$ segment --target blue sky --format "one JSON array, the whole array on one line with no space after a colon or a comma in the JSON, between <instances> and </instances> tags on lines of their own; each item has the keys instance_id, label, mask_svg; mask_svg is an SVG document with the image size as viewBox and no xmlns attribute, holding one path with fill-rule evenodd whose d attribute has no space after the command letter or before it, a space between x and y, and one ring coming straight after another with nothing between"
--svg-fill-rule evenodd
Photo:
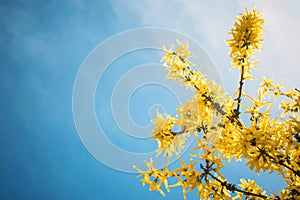
<instances>
[{"instance_id":1,"label":"blue sky","mask_svg":"<svg viewBox=\"0 0 300 200\"><path fill-rule=\"evenodd\" d=\"M189 36L202 45L214 63L226 90L230 93L237 88L237 73L227 71L230 67L227 47L224 40L229 38L228 32L232 26L236 14L244 12L244 6L255 7L265 14L266 24L265 43L261 53L257 56L261 61L258 66L261 70L255 72L256 77L275 75L277 80L284 79L283 84L290 88L299 86L299 71L297 54L300 50L300 22L299 3L292 1L253 1L249 3L245 1L218 2L194 1L98 1L71 0L65 1L33 1L18 0L1 2L0 7L1 14L0 23L1 28L0 45L1 68L0 77L1 104L0 177L0 199L143 199L182 199L180 188L175 189L164 198L155 192L149 192L146 187L142 187L135 174L115 170L101 163L89 153L79 138L73 118L72 107L72 92L77 73L84 60L97 45L115 34L132 29L146 27L159 27L177 31ZM110 99L116 83L126 73L137 66L147 63L158 63L162 54L158 51L147 50L122 56L111 64L99 84L95 96L96 102L95 107L98 120L107 136L114 144L130 152L139 153L154 151L156 144L146 139L138 139L126 135L114 121L110 108ZM148 111L152 104L161 104L167 112L173 113L177 103L172 93L162 87L155 85L149 85L136 90L131 99L123 99L129 102L129 109L132 120L139 126L146 126L149 121ZM242 176L249 178L253 175L240 164L232 164L224 171L235 182ZM276 176L269 177L263 175L254 178L266 189L278 190L282 184ZM253 87L259 84L252 81L246 89L250 93L254 93ZM189 199L197 199L191 194ZM103 151L107 156L111 153ZM117 160L122 158L112 157Z\"/></svg>"}]
</instances>

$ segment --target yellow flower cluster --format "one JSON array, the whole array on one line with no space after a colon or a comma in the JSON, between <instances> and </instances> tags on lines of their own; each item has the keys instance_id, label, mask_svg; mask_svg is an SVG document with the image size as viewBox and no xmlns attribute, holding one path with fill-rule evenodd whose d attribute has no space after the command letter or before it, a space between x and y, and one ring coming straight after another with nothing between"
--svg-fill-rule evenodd
<instances>
[{"instance_id":1,"label":"yellow flower cluster","mask_svg":"<svg viewBox=\"0 0 300 200\"><path fill-rule=\"evenodd\" d=\"M252 78L250 74L250 68L257 68L253 65L258 61L252 61L248 60L254 56L254 50L259 50L263 41L264 41L262 36L263 30L262 25L264 24L264 20L262 18L262 14L258 13L254 8L253 12L249 12L246 8L246 13L242 15L237 17L237 22L234 23L234 28L230 32L232 39L226 41L231 49L229 54L232 59L233 68L239 68L244 77L244 79L248 79Z\"/></svg>"},{"instance_id":2,"label":"yellow flower cluster","mask_svg":"<svg viewBox=\"0 0 300 200\"><path fill-rule=\"evenodd\" d=\"M180 150L184 148L184 144L186 139L185 135L180 135L176 136L177 132L171 131L174 126L174 125L178 119L177 117L173 118L169 115L166 114L164 119L163 115L157 112L157 118L152 120L153 125L154 123L154 128L151 133L151 134L155 135L151 139L157 140L158 144L159 148L158 146L157 152L158 154L164 151L165 151L165 155L171 157L174 152L177 156L180 152Z\"/></svg>"},{"instance_id":3,"label":"yellow flower cluster","mask_svg":"<svg viewBox=\"0 0 300 200\"><path fill-rule=\"evenodd\" d=\"M157 113L157 119L152 120L154 127L151 133L158 144L157 153L164 152L165 156L179 155L180 150L184 148L186 137L192 135L196 137L197 145L191 149L199 152L190 154L190 162L188 166L179 156L181 167L169 171L168 160L164 169L154 168L152 159L146 163L148 170L144 171L135 167L140 173L142 184L149 184L149 190L155 190L165 196L162 186L169 192L170 188L180 186L182 187L183 195L185 200L188 192L195 190L201 199L300 199L300 123L299 119L300 103L300 91L296 88L290 91L284 90L280 83L275 84L273 79L263 78L256 98L246 94L242 89L243 80L250 78L250 68L254 68L254 63L249 60L254 54L253 50L259 50L263 41L262 34L262 26L264 22L262 15L254 10L250 13L246 8L246 13L238 17L231 32L232 39L227 41L231 49L230 54L233 66L240 68L240 85L237 91L237 99L226 95L221 86L212 81L192 64L189 60L192 55L189 51L188 45L177 41L178 47L173 46L169 49L164 48L165 54L162 60L169 73L166 78L171 78L190 89L194 95L192 99L183 103L177 108L178 114L174 117ZM259 174L262 170L272 173L278 173L286 183L286 187L281 190L279 194L272 193L268 195L254 180L247 180L241 179L241 183L237 185L229 182L221 172L226 163L233 159L237 160L244 159L249 169ZM277 99L281 100L280 107L281 111L280 116L273 116L270 111ZM168 179L175 179L176 183L171 185L168 184ZM247 100L243 104L242 99ZM180 130L174 131L175 127Z\"/></svg>"},{"instance_id":4,"label":"yellow flower cluster","mask_svg":"<svg viewBox=\"0 0 300 200\"><path fill-rule=\"evenodd\" d=\"M148 170L144 171L135 166L132 166L141 174L137 176L139 177L143 175L144 176L142 180L141 178L141 181L143 185L143 187L146 183L149 184L149 189L150 191L154 190L159 191L164 197L165 195L164 191L160 188L163 183L165 187L168 192L170 191L167 179L168 177L173 175L173 173L169 173L168 168L168 164L167 162L166 167L164 170L160 170L154 167L153 165L153 161L150 157L150 162L144 161L146 165L148 168ZM152 177L152 181L151 179Z\"/></svg>"},{"instance_id":5,"label":"yellow flower cluster","mask_svg":"<svg viewBox=\"0 0 300 200\"><path fill-rule=\"evenodd\" d=\"M248 183L245 179L241 179L241 184L239 184L239 187L245 191L250 193L257 194L261 195L266 196L266 192L261 189L256 183L254 180L248 180ZM231 199L243 199L243 193L239 192L237 192L236 196L235 196ZM257 196L253 195L248 195L246 196L250 199L264 199L262 198L257 198Z\"/></svg>"},{"instance_id":6,"label":"yellow flower cluster","mask_svg":"<svg viewBox=\"0 0 300 200\"><path fill-rule=\"evenodd\" d=\"M189 71L189 67L192 66L192 62L191 64L188 59L194 55L190 53L188 47L190 46L186 43L187 44L182 44L178 39L177 41L179 47L172 46L168 51L165 46L164 49L165 55L161 60L161 62L165 62L164 63L165 68L169 71L169 73L166 78L171 78L175 80L177 79L181 80L182 78L186 76Z\"/></svg>"},{"instance_id":7,"label":"yellow flower cluster","mask_svg":"<svg viewBox=\"0 0 300 200\"><path fill-rule=\"evenodd\" d=\"M188 44L184 44L177 40L178 45L179 47L172 46L169 50L164 47L165 56L162 58L165 68L170 72L166 77L177 81L188 88L192 89L195 95L191 101L188 101L177 108L178 116L172 117L169 115L165 115L165 119L159 112L157 115L157 119L151 120L155 127L151 133L155 136L152 138L158 141L158 147L157 152L160 153L164 151L166 156L172 156L172 153L179 154L181 149L184 148L184 144L187 136L207 129L213 122L214 115L218 112L222 112L221 107L223 104L225 94L223 91L221 86L217 84L212 80L208 79L207 76L201 73L201 69L197 70L193 69L194 65L188 61L193 54L189 52ZM175 124L182 130L177 132L172 130Z\"/></svg>"}]
</instances>

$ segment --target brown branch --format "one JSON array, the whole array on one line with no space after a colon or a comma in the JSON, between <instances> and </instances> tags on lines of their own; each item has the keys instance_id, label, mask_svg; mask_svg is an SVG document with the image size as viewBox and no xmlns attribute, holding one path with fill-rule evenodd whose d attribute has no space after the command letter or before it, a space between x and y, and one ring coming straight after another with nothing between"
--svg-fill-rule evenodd
<instances>
[{"instance_id":1,"label":"brown branch","mask_svg":"<svg viewBox=\"0 0 300 200\"><path fill-rule=\"evenodd\" d=\"M282 160L277 161L276 159L265 151L265 149L262 149L258 147L256 148L260 151L259 152L265 155L274 161L274 163L278 164L292 171L296 176L300 177L300 170L297 170L297 171L292 168L284 163L284 161Z\"/></svg>"},{"instance_id":2,"label":"brown branch","mask_svg":"<svg viewBox=\"0 0 300 200\"><path fill-rule=\"evenodd\" d=\"M175 136L185 133L186 129L186 127L182 127L184 128L182 130L177 132L173 131L170 131L172 135L176 135Z\"/></svg>"},{"instance_id":3,"label":"brown branch","mask_svg":"<svg viewBox=\"0 0 300 200\"><path fill-rule=\"evenodd\" d=\"M239 94L237 99L238 103L238 108L233 111L233 115L232 118L233 122L236 122L239 127L242 128L242 124L239 119L239 116L240 112L239 112L241 100L242 90L243 83L244 77L243 78L244 70L244 66L242 66L241 79L239 83L240 83L239 90ZM217 112L218 113L224 116L226 113L222 108L219 103L213 101L211 97L206 95L207 94L202 94L202 96L206 98L207 101L211 102L212 106L212 108L216 110ZM175 52L174 52L171 54L178 56L180 60L184 63L187 62L182 57ZM185 81L189 81L191 80L189 76L184 76ZM188 65L187 68L192 75L194 74L192 70ZM192 86L197 90L199 91L200 90L197 85Z\"/></svg>"},{"instance_id":4,"label":"brown branch","mask_svg":"<svg viewBox=\"0 0 300 200\"><path fill-rule=\"evenodd\" d=\"M213 102L211 98L206 96L205 96L207 100L211 102L212 103L212 107L217 110L217 112L221 114L221 115L225 115L226 113L222 108L219 103ZM182 62L185 63L186 61L179 55L175 52L171 53L174 55L177 55ZM192 75L194 74L190 67L188 66L187 68ZM186 76L184 77L185 79L185 81L190 81L190 77ZM194 88L199 91L200 89L195 85L194 84Z\"/></svg>"},{"instance_id":5,"label":"brown branch","mask_svg":"<svg viewBox=\"0 0 300 200\"><path fill-rule=\"evenodd\" d=\"M260 194L258 194L246 191L238 188L233 184L226 182L228 181L223 181L221 180L210 172L212 170L210 169L206 167L206 169L201 163L200 165L201 169L205 170L204 171L204 174L208 175L220 183L221 183L222 186L227 187L225 188L232 192L239 192L244 194L245 195L259 197L265 199L269 198L268 197L264 195Z\"/></svg>"},{"instance_id":6,"label":"brown branch","mask_svg":"<svg viewBox=\"0 0 300 200\"><path fill-rule=\"evenodd\" d=\"M237 107L235 111L235 114L237 118L239 118L240 110L239 112L240 106L240 105L242 98L241 99L242 93L242 89L244 82L243 84L244 76L243 78L244 74L244 65L242 65L241 74L239 84L239 91L237 99L234 100L237 100Z\"/></svg>"}]
</instances>

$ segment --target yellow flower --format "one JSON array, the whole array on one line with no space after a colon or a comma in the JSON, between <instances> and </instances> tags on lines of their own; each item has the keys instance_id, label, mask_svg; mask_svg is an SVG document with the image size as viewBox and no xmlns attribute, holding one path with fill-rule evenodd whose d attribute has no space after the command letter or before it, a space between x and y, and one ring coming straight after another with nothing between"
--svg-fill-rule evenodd
<instances>
[{"instance_id":1,"label":"yellow flower","mask_svg":"<svg viewBox=\"0 0 300 200\"><path fill-rule=\"evenodd\" d=\"M250 108L244 105L242 105L246 110L245 114L246 113L249 113L253 115L256 114L261 113L265 113L269 112L270 108L271 110L272 102L268 102L262 101L262 97L264 96L260 95L259 95L257 99L254 98L248 95L243 93L243 97L244 96L248 98L252 101L251 106ZM266 106L267 105L269 106L263 111L261 111L262 108Z\"/></svg>"},{"instance_id":2,"label":"yellow flower","mask_svg":"<svg viewBox=\"0 0 300 200\"><path fill-rule=\"evenodd\" d=\"M239 187L245 190L246 191L251 192L257 194L265 195L267 193L261 189L254 180L248 180L248 183L245 179L241 179L241 184L239 184ZM261 198L256 198L259 199L263 199Z\"/></svg>"},{"instance_id":3,"label":"yellow flower","mask_svg":"<svg viewBox=\"0 0 300 200\"><path fill-rule=\"evenodd\" d=\"M161 195L165 197L165 193L164 192L159 186L157 182L157 179L155 179L150 185L149 189L150 191L154 190L159 191Z\"/></svg>"},{"instance_id":4,"label":"yellow flower","mask_svg":"<svg viewBox=\"0 0 300 200\"><path fill-rule=\"evenodd\" d=\"M272 76L268 81L266 77L263 77L263 83L259 86L264 87L265 87L269 88L273 86L273 84L274 80Z\"/></svg>"},{"instance_id":5,"label":"yellow flower","mask_svg":"<svg viewBox=\"0 0 300 200\"><path fill-rule=\"evenodd\" d=\"M181 134L182 135L176 135L176 133L171 130L178 119L177 118L177 117L173 118L169 115L165 115L164 119L163 115L157 112L157 119L152 120L152 122L155 126L152 132L150 133L155 135L151 138L157 140L158 144L157 153L159 154L164 151L165 151L165 156L171 157L174 152L177 156L180 153L181 149L185 148L184 147L185 141L186 140L185 135Z\"/></svg>"},{"instance_id":6,"label":"yellow flower","mask_svg":"<svg viewBox=\"0 0 300 200\"><path fill-rule=\"evenodd\" d=\"M168 166L169 160L170 159L167 159L166 164L166 168L159 173L158 178L160 179L159 186L159 188L162 184L163 183L167 191L170 192L170 191L167 179L168 178L170 173L169 172Z\"/></svg>"},{"instance_id":7,"label":"yellow flower","mask_svg":"<svg viewBox=\"0 0 300 200\"><path fill-rule=\"evenodd\" d=\"M144 187L145 183L150 184L151 182L150 178L150 174L148 173L147 172L144 176L144 178L140 180L142 183Z\"/></svg>"}]
</instances>

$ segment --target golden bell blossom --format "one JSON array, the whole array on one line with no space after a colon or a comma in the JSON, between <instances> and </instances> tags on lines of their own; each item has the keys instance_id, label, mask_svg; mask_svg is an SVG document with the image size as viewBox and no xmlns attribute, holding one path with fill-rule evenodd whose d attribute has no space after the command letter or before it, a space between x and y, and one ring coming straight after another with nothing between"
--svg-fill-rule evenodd
<instances>
[{"instance_id":1,"label":"golden bell blossom","mask_svg":"<svg viewBox=\"0 0 300 200\"><path fill-rule=\"evenodd\" d=\"M154 127L151 133L158 144L157 153L164 152L165 156L170 157L175 154L182 165L174 169L170 169L168 158L164 169L158 169L153 166L153 160L144 161L148 169L144 171L134 166L136 170L140 173L142 185L149 184L149 190L154 190L165 196L162 186L169 192L172 187L182 186L183 198L186 200L188 191L196 190L200 199L300 199L300 91L297 87L289 91L282 88L281 83L275 84L273 78L269 79L264 78L257 91L257 97L251 96L245 93L242 87L245 79L254 79L251 75L251 69L255 69L255 65L257 61L253 60L254 52L260 50L263 40L262 36L263 32L262 26L264 22L262 15L254 9L250 12L246 9L246 13L237 17L237 21L230 32L232 39L226 41L230 48L229 54L232 60L233 68L240 69L240 78L238 90L231 96L227 96L222 87L203 73L201 67L197 68L188 60L194 55L189 52L188 44L177 41L178 47L173 46L169 49L164 48L165 55L162 60L169 73L166 77L175 80L188 89L193 95L192 99L180 103L175 117L165 114L157 113L157 118L152 120ZM247 167L258 174L265 171L280 174L287 186L277 194L273 192L267 193L253 180L241 179L240 185L228 182L221 170L229 161L245 159ZM191 147L190 163L186 164L179 154L185 146L185 140L190 135L196 138L196 144ZM277 98L281 100L279 114L274 116L271 110Z\"/></svg>"}]
</instances>

